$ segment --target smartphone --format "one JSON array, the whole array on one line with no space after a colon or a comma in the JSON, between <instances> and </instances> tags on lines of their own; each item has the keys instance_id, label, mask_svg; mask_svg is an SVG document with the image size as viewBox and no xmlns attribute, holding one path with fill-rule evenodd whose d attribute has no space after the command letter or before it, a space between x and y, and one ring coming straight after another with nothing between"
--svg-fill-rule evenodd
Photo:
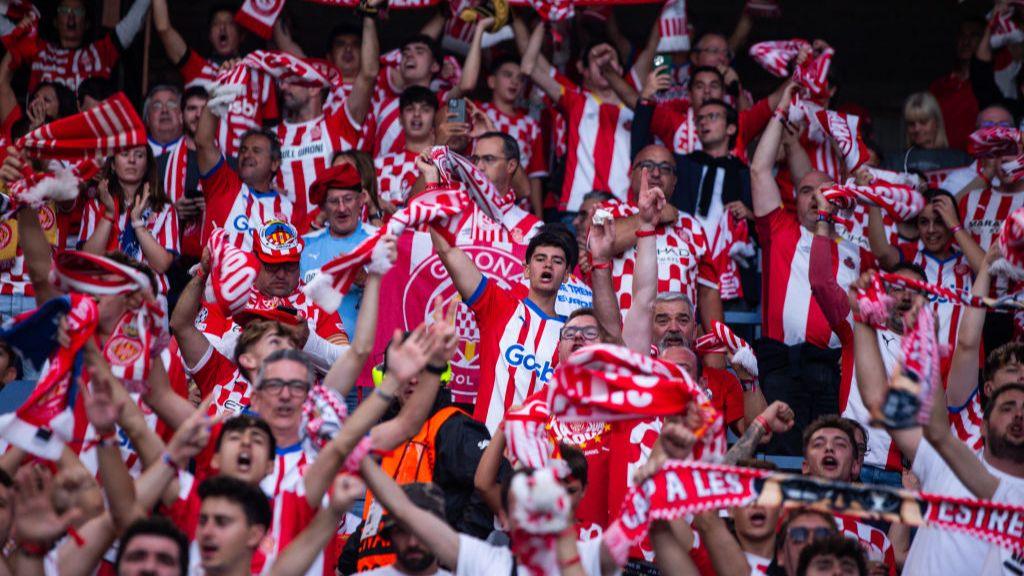
<instances>
[{"instance_id":1,"label":"smartphone","mask_svg":"<svg viewBox=\"0 0 1024 576\"><path fill-rule=\"evenodd\" d=\"M658 74L663 75L671 75L672 71L672 61L669 55L663 54L658 54L654 56L653 65L655 69L664 66L664 69Z\"/></svg>"},{"instance_id":2,"label":"smartphone","mask_svg":"<svg viewBox=\"0 0 1024 576\"><path fill-rule=\"evenodd\" d=\"M466 104L465 100L461 98L453 99L448 101L448 105L449 121L462 123L466 122Z\"/></svg>"}]
</instances>

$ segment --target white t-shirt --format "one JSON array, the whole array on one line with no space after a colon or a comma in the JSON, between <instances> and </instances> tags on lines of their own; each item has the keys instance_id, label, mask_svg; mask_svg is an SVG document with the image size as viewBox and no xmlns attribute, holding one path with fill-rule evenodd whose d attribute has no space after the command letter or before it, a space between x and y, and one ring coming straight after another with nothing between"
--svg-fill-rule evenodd
<instances>
[{"instance_id":1,"label":"white t-shirt","mask_svg":"<svg viewBox=\"0 0 1024 576\"><path fill-rule=\"evenodd\" d=\"M751 569L751 576L763 576L767 574L767 570L771 563L771 559L750 552L744 551L748 564Z\"/></svg>"},{"instance_id":2,"label":"white t-shirt","mask_svg":"<svg viewBox=\"0 0 1024 576\"><path fill-rule=\"evenodd\" d=\"M513 554L509 548L491 545L479 539L463 534L459 534L459 550L457 562L456 576L476 576L480 575L511 576L513 564ZM582 567L589 576L601 576L600 550L601 538L584 541L578 541L577 545ZM530 576L524 567L517 566L517 576Z\"/></svg>"},{"instance_id":3,"label":"white t-shirt","mask_svg":"<svg viewBox=\"0 0 1024 576\"><path fill-rule=\"evenodd\" d=\"M940 574L944 576L973 576L990 573L985 571L979 572L980 560L987 557L992 544L965 533L938 528L923 527L918 530L910 549L903 574ZM922 438L917 450L912 469L921 482L921 491L950 497L973 498L973 496L930 444ZM1024 490L1024 479L1015 478L995 469L986 462L982 452L981 461L988 471L1000 479L1000 490Z\"/></svg>"},{"instance_id":4,"label":"white t-shirt","mask_svg":"<svg viewBox=\"0 0 1024 576\"><path fill-rule=\"evenodd\" d=\"M1019 576L1024 573L1024 554L1015 553L1010 549L995 545L991 545L980 574L1005 575ZM1009 482L1001 481L999 486L993 495L992 501L1020 506L1024 503L1024 486L1014 484Z\"/></svg>"},{"instance_id":5,"label":"white t-shirt","mask_svg":"<svg viewBox=\"0 0 1024 576\"><path fill-rule=\"evenodd\" d=\"M360 573L363 576L406 576L406 573L397 570L393 565L389 565ZM451 576L451 572L448 571L441 568L440 568L431 576Z\"/></svg>"}]
</instances>

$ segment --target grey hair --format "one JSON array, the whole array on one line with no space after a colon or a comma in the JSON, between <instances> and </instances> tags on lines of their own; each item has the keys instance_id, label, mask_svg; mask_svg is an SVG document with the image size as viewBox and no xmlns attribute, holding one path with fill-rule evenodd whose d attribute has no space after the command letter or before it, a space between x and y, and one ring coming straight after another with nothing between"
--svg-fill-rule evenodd
<instances>
[{"instance_id":1,"label":"grey hair","mask_svg":"<svg viewBox=\"0 0 1024 576\"><path fill-rule=\"evenodd\" d=\"M290 349L281 349L273 352L264 359L259 368L255 382L255 388L259 390L264 380L266 367L279 361L289 360L302 364L306 370L305 380L310 390L315 383L316 371L314 366L308 355L304 352L300 350Z\"/></svg>"},{"instance_id":2,"label":"grey hair","mask_svg":"<svg viewBox=\"0 0 1024 576\"><path fill-rule=\"evenodd\" d=\"M685 304L692 315L694 312L694 305L688 296L682 292L674 291L670 291L668 292L659 292L656 296L655 302L675 302L680 301Z\"/></svg>"},{"instance_id":3,"label":"grey hair","mask_svg":"<svg viewBox=\"0 0 1024 576\"><path fill-rule=\"evenodd\" d=\"M182 91L176 86L172 84L161 84L153 87L149 92L144 102L142 114L143 119L148 118L148 114L154 95L159 92L167 91L173 93L178 101L180 108L182 97Z\"/></svg>"}]
</instances>

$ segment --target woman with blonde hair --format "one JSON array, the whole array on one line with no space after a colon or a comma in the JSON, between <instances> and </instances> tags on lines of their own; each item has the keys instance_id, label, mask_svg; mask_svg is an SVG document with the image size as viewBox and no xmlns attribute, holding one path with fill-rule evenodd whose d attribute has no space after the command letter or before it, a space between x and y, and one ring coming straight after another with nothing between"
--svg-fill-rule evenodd
<instances>
[{"instance_id":1,"label":"woman with blonde hair","mask_svg":"<svg viewBox=\"0 0 1024 576\"><path fill-rule=\"evenodd\" d=\"M903 114L906 132L907 148L900 163L891 167L898 170L909 172L922 172L959 167L969 163L970 159L963 151L950 148L942 112L937 99L929 92L918 92L910 95L905 101Z\"/></svg>"}]
</instances>

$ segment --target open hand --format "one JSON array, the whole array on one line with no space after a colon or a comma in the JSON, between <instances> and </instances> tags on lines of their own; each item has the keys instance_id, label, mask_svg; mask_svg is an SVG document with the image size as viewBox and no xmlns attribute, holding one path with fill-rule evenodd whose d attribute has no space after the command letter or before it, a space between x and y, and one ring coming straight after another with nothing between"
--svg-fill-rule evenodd
<instances>
[{"instance_id":1,"label":"open hand","mask_svg":"<svg viewBox=\"0 0 1024 576\"><path fill-rule=\"evenodd\" d=\"M14 494L15 508L17 512L14 516L14 528L19 541L45 546L49 546L64 535L69 527L83 515L82 508L72 506L61 515L57 514L52 503L54 488L53 475L39 464L27 464L19 468L15 477Z\"/></svg>"}]
</instances>

